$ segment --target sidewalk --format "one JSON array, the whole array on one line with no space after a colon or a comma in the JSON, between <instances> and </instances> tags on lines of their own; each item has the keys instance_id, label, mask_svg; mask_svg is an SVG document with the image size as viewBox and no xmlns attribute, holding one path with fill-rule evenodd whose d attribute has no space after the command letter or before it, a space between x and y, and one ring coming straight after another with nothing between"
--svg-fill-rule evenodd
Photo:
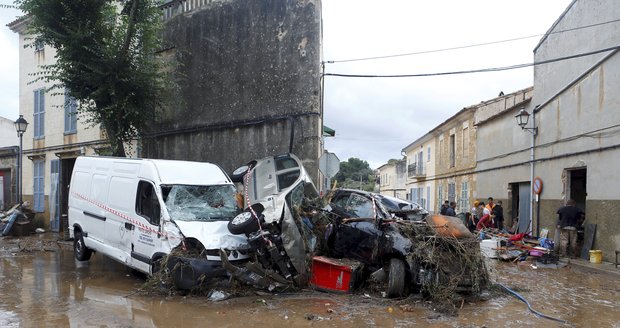
<instances>
[{"instance_id":1,"label":"sidewalk","mask_svg":"<svg viewBox=\"0 0 620 328\"><path fill-rule=\"evenodd\" d=\"M620 264L617 269L614 263L608 262L603 262L599 264L592 263L588 260L585 260L581 258L575 258L571 259L567 258L560 258L560 262L569 264L574 266L579 267L587 271L610 274L620 276Z\"/></svg>"}]
</instances>

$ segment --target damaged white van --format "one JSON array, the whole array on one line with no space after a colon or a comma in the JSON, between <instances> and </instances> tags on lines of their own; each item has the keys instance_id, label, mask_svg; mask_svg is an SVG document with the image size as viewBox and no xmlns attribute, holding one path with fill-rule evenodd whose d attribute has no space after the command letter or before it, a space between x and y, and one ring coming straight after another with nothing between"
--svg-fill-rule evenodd
<instances>
[{"instance_id":1,"label":"damaged white van","mask_svg":"<svg viewBox=\"0 0 620 328\"><path fill-rule=\"evenodd\" d=\"M224 249L230 261L239 261L247 258L247 239L230 233L227 228L228 221L241 212L236 199L236 189L228 176L219 166L208 163L182 161L83 156L77 158L71 177L69 203L69 230L74 242L74 253L77 260L88 261L93 251L99 252L144 273L152 274L160 269L160 260L175 249L174 264L181 260L185 265L173 277L178 288L189 289L209 278L226 275L219 256L219 250Z\"/></svg>"}]
</instances>

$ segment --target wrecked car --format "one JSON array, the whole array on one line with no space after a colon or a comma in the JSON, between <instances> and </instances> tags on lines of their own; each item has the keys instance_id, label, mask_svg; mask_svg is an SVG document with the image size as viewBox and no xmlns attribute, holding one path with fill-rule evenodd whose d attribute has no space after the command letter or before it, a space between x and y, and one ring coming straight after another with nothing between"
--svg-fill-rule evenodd
<instances>
[{"instance_id":1,"label":"wrecked car","mask_svg":"<svg viewBox=\"0 0 620 328\"><path fill-rule=\"evenodd\" d=\"M382 204L388 212L399 218L406 220L410 220L419 221L424 220L429 213L417 203L385 195L377 194Z\"/></svg>"},{"instance_id":2,"label":"wrecked car","mask_svg":"<svg viewBox=\"0 0 620 328\"><path fill-rule=\"evenodd\" d=\"M359 190L337 189L328 194L330 212L339 215L341 219L330 242L329 255L333 257L354 259L363 263L373 276L387 282L387 296L392 297L402 296L409 292L424 289L430 289L451 283L455 284L455 289L468 290L472 288L472 281L476 279L480 259L478 244L476 240L458 218L425 215L423 220L404 220L391 214L386 208L382 200L385 196Z\"/></svg>"},{"instance_id":3,"label":"wrecked car","mask_svg":"<svg viewBox=\"0 0 620 328\"><path fill-rule=\"evenodd\" d=\"M136 270L151 275L157 272L164 266L171 271L177 289L190 289L214 277L224 277L228 274L221 265L220 248L225 251L227 259L234 262L246 259L249 246L245 238L231 234L227 228L227 223L241 211L236 200L236 188L226 173L217 165L198 162L82 156L77 158L71 178L69 202L69 232L74 241L74 257L81 262L89 260L93 252L99 252Z\"/></svg>"},{"instance_id":4,"label":"wrecked car","mask_svg":"<svg viewBox=\"0 0 620 328\"><path fill-rule=\"evenodd\" d=\"M228 229L232 234L245 235L254 253L255 262L250 262L241 268L230 265L223 255L223 261L232 275L248 283L270 289L292 285L302 286L307 283L309 269L307 261L316 241L305 224L301 224L295 212L305 199L313 199L318 197L318 193L308 174L299 159L294 154L283 154L252 161L234 171L231 175L233 181L242 182L246 209L228 223Z\"/></svg>"},{"instance_id":5,"label":"wrecked car","mask_svg":"<svg viewBox=\"0 0 620 328\"><path fill-rule=\"evenodd\" d=\"M458 219L445 217L436 218L412 205L388 199L392 212L383 204L382 196L357 190L337 189L319 199L315 188L300 160L292 154L284 154L250 162L231 173L232 180L243 182L246 209L227 224L231 233L246 236L251 247L251 260L243 266L230 265L224 255L221 260L231 275L246 283L271 290L283 287L305 287L309 282L319 289L315 275L326 273L323 269L316 271L312 264L318 264L323 267L352 269L351 290L370 278L387 284L387 297L398 297L417 290L431 292L434 287L444 285L471 289L479 251L478 245L474 238ZM343 273L333 277L337 280L328 290L350 290L343 287ZM416 216L402 215L409 211ZM471 239L473 244L463 242Z\"/></svg>"}]
</instances>

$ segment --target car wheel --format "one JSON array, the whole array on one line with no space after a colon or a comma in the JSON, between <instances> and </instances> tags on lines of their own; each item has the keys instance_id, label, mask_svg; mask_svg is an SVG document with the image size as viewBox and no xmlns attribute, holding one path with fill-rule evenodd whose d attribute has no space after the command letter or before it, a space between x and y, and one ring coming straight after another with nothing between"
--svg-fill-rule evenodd
<instances>
[{"instance_id":1,"label":"car wheel","mask_svg":"<svg viewBox=\"0 0 620 328\"><path fill-rule=\"evenodd\" d=\"M87 261L91 258L92 252L93 251L86 247L84 242L83 237L81 232L75 232L74 237L74 252L75 258L79 261Z\"/></svg>"},{"instance_id":2,"label":"car wheel","mask_svg":"<svg viewBox=\"0 0 620 328\"><path fill-rule=\"evenodd\" d=\"M250 167L256 165L256 161L252 161L245 165L244 165L236 169L231 173L230 177L233 182L243 182L244 177L247 173L249 171Z\"/></svg>"},{"instance_id":3,"label":"car wheel","mask_svg":"<svg viewBox=\"0 0 620 328\"><path fill-rule=\"evenodd\" d=\"M388 291L387 293L390 298L396 297L400 297L404 295L405 285L405 278L406 274L405 269L405 263L401 260L393 257L390 261L389 273L388 278Z\"/></svg>"},{"instance_id":4,"label":"car wheel","mask_svg":"<svg viewBox=\"0 0 620 328\"><path fill-rule=\"evenodd\" d=\"M231 220L228 224L228 229L232 234L237 235L250 233L259 230L259 222L250 211L244 211Z\"/></svg>"}]
</instances>

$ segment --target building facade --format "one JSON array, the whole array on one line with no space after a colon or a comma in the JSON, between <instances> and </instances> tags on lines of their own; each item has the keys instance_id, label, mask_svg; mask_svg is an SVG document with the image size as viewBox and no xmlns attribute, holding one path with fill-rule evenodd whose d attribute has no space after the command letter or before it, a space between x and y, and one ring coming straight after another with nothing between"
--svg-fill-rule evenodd
<instances>
[{"instance_id":1,"label":"building facade","mask_svg":"<svg viewBox=\"0 0 620 328\"><path fill-rule=\"evenodd\" d=\"M435 173L435 140L432 133L428 133L404 148L400 151L406 156L407 170L407 175L405 187L407 191L407 199L412 201L431 212L438 212L435 190L436 183L434 179Z\"/></svg>"},{"instance_id":2,"label":"building facade","mask_svg":"<svg viewBox=\"0 0 620 328\"><path fill-rule=\"evenodd\" d=\"M19 150L18 146L19 142L13 120L4 117L0 117L0 211L4 210L17 202L16 189L17 191L17 161Z\"/></svg>"},{"instance_id":3,"label":"building facade","mask_svg":"<svg viewBox=\"0 0 620 328\"><path fill-rule=\"evenodd\" d=\"M531 100L533 93L533 87L512 93L508 94L480 104L475 115L475 124L477 132L477 165L476 169L477 187L474 193L474 197L485 200L489 197L493 197L495 201L502 200L504 211L504 225L510 227L519 217L523 226L522 231L529 230L530 204L531 195L530 180L530 158L531 134L521 129L516 123L515 116L522 108L531 111Z\"/></svg>"},{"instance_id":4,"label":"building facade","mask_svg":"<svg viewBox=\"0 0 620 328\"><path fill-rule=\"evenodd\" d=\"M35 225L56 231L60 230L60 216L67 213L69 181L76 156L96 154L99 149L107 147L99 127L86 124L76 116L77 103L63 94L63 90L50 89L53 83L35 79L36 74L40 74L44 65L51 65L55 63L55 49L32 41L26 30L28 18L21 18L9 24L9 28L19 35L19 112L29 124L23 136L23 200L30 202L30 207L35 213Z\"/></svg>"},{"instance_id":5,"label":"building facade","mask_svg":"<svg viewBox=\"0 0 620 328\"><path fill-rule=\"evenodd\" d=\"M379 193L383 195L390 196L402 199L407 199L407 194L405 184L407 177L407 171L406 160L392 160L381 166L377 169L379 177Z\"/></svg>"},{"instance_id":6,"label":"building facade","mask_svg":"<svg viewBox=\"0 0 620 328\"><path fill-rule=\"evenodd\" d=\"M519 226L522 231L531 229L535 233L547 227L553 237L558 216L555 211L570 199L574 199L578 207L585 212L585 223L597 225L592 248L603 250L603 260L614 261L614 252L620 249L620 225L615 214L620 210L620 190L617 186L620 176L617 166L620 155L620 95L617 91L620 81L620 55L618 45L620 41L617 19L620 15L620 8L615 0L574 0L550 28L534 50L534 62L543 63L534 67L534 90L531 102L522 106L531 115L524 131L516 124L514 116L520 111L519 106L508 109L505 115L479 126L478 177L480 190L514 200L525 198L531 207L526 211L513 203L511 216L520 218ZM531 191L530 182L534 176L543 181L540 195L529 201ZM484 140L494 140L495 148L489 149L483 147Z\"/></svg>"}]
</instances>

